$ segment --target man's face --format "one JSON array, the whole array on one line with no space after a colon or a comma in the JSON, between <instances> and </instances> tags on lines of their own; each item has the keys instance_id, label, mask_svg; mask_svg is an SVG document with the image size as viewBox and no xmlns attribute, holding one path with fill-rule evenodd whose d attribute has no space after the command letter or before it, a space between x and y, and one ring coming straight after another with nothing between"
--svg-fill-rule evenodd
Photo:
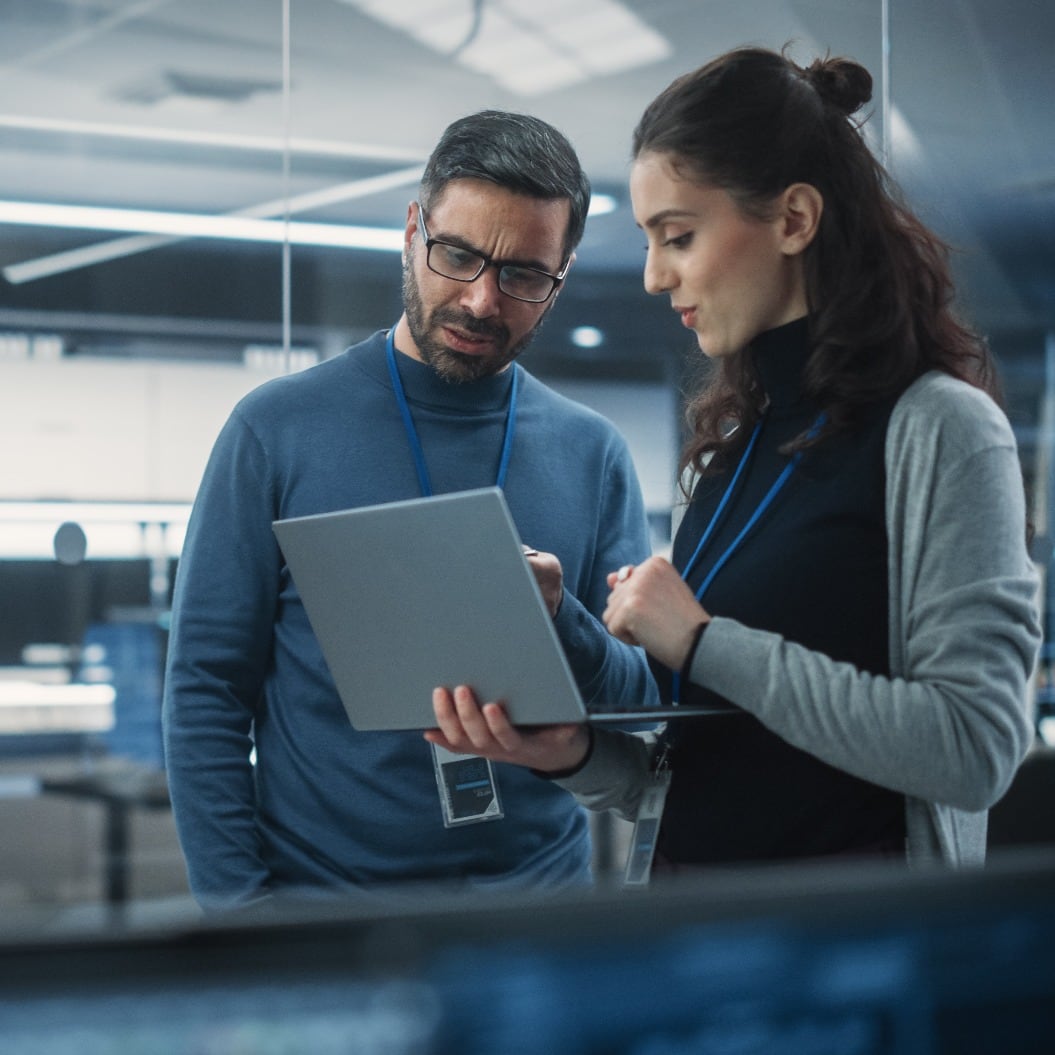
<instances>
[{"instance_id":1,"label":"man's face","mask_svg":"<svg viewBox=\"0 0 1055 1055\"><path fill-rule=\"evenodd\" d=\"M555 300L556 292L545 303L528 303L509 296L498 288L498 271L489 265L473 282L460 282L429 270L417 205L410 205L406 230L403 288L406 319L415 347L404 349L451 381L470 381L503 371L530 343ZM567 200L542 200L515 193L485 181L465 179L450 182L425 216L429 237L508 264L519 264L556 275L564 266L563 249L571 205Z\"/></svg>"}]
</instances>

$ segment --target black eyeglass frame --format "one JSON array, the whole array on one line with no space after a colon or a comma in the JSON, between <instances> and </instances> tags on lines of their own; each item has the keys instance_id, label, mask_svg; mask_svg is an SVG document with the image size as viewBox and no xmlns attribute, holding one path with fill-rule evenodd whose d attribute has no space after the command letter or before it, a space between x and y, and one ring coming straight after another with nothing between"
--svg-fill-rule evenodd
<instances>
[{"instance_id":1,"label":"black eyeglass frame","mask_svg":"<svg viewBox=\"0 0 1055 1055\"><path fill-rule=\"evenodd\" d=\"M555 275L534 267L514 262L494 259L476 250L437 239L429 236L421 204L415 201L418 211L419 227L426 250L426 263L430 270L439 275L452 281L467 283L475 282L489 266L496 268L498 275L498 288L504 295L524 303L539 304L546 303L564 280L570 268L570 260L559 273ZM480 262L479 268L472 277L466 278L449 275L435 267L432 262L432 248L437 245L447 247L478 258ZM552 282L549 290L542 298L527 298L508 291L503 285L503 273L507 267L512 267L544 277Z\"/></svg>"}]
</instances>

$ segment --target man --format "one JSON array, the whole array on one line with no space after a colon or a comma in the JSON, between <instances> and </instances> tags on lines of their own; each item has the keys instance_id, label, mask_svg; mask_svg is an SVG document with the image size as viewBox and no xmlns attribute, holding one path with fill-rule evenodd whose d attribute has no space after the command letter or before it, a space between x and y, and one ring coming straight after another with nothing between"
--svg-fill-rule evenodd
<instances>
[{"instance_id":1,"label":"man","mask_svg":"<svg viewBox=\"0 0 1055 1055\"><path fill-rule=\"evenodd\" d=\"M557 296L583 232L590 186L567 139L544 122L517 114L484 111L448 127L426 167L418 200L408 207L403 258L405 311L396 326L309 370L264 384L238 404L216 443L196 501L177 575L164 702L167 765L174 812L193 893L205 908L233 907L277 895L427 881L562 886L588 880L590 851L587 821L570 796L551 783L513 766L492 769L504 812L500 819L453 825L438 797L433 749L416 733L355 733L348 720L271 530L275 519L495 485L502 486L522 539L541 552L531 560L587 705L651 702L655 694L642 653L608 636L599 620L607 596L606 572L649 555L642 499L625 443L600 416L555 394L514 363L534 336ZM414 641L392 641L392 664Z\"/></svg>"}]
</instances>

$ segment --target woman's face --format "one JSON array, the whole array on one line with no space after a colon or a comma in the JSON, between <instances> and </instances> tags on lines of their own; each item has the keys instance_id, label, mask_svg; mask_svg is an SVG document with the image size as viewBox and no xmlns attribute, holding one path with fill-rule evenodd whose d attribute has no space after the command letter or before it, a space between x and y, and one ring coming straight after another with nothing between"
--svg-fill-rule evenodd
<instances>
[{"instance_id":1,"label":"woman's face","mask_svg":"<svg viewBox=\"0 0 1055 1055\"><path fill-rule=\"evenodd\" d=\"M695 332L702 352L712 359L737 353L762 332L806 315L807 307L800 240L788 237L794 226L782 205L784 195L774 204L773 219L759 219L746 214L726 190L692 181L678 174L666 154L644 153L637 158L631 171L630 189L635 219L648 238L644 285L649 294L669 294L672 308L681 316L683 325Z\"/></svg>"}]
</instances>

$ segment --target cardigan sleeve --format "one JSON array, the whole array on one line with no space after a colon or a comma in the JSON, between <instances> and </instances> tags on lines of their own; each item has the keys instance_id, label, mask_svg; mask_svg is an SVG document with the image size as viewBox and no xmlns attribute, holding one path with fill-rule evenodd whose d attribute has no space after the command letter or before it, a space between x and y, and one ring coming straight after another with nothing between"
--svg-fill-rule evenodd
<instances>
[{"instance_id":1,"label":"cardigan sleeve","mask_svg":"<svg viewBox=\"0 0 1055 1055\"><path fill-rule=\"evenodd\" d=\"M637 733L595 727L592 750L586 763L571 776L555 779L555 783L572 793L583 806L597 812L609 810L628 820L634 820L643 793L650 780L651 760L660 730L653 730Z\"/></svg>"},{"instance_id":2,"label":"cardigan sleeve","mask_svg":"<svg viewBox=\"0 0 1055 1055\"><path fill-rule=\"evenodd\" d=\"M1041 638L1036 598L1038 578L1026 550L1024 491L1013 434L1003 414L982 392L942 375L927 375L906 392L892 414L886 442L886 514L889 543L891 677L877 676L727 618L714 617L693 661L691 679L742 707L790 743L851 774L914 797L968 811L985 810L1004 793L1031 740L1026 693Z\"/></svg>"}]
</instances>

